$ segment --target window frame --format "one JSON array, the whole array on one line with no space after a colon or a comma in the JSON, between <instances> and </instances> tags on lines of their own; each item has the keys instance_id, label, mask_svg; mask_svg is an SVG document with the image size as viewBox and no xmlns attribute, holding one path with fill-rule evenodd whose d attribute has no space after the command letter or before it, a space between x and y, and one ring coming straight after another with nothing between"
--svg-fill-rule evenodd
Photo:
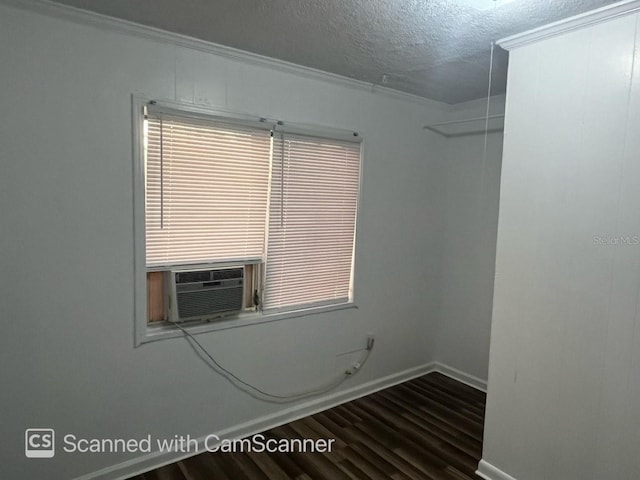
<instances>
[{"instance_id":1,"label":"window frame","mask_svg":"<svg viewBox=\"0 0 640 480\"><path fill-rule=\"evenodd\" d=\"M213 108L207 106L153 98L138 94L132 94L132 105L133 207L133 226L134 242L133 246L134 272L134 346L139 346L145 343L185 336L179 328L165 322L147 322L147 275L145 237L146 232L145 223L144 128L143 108L152 101L155 108L213 120L217 119L252 125L263 124L277 125L278 132L297 133L333 139L354 141L354 135L359 138L356 142L360 144L360 162L352 267L353 296L347 302L315 305L282 311L266 312L242 312L232 317L224 318L216 322L187 324L181 325L192 334L198 334L310 315L348 309L357 309L355 285L356 251L358 228L362 212L362 195L363 161L365 144L361 133L328 127L296 123L291 124L261 116L237 113Z\"/></svg>"}]
</instances>

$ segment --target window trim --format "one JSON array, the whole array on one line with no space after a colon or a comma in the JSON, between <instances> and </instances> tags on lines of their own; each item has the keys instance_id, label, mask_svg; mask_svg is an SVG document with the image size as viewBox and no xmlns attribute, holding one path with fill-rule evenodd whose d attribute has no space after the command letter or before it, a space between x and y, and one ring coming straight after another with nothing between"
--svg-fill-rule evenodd
<instances>
[{"instance_id":1,"label":"window trim","mask_svg":"<svg viewBox=\"0 0 640 480\"><path fill-rule=\"evenodd\" d=\"M249 312L241 313L234 317L222 319L215 322L205 323L181 324L182 327L188 329L189 333L195 335L222 330L236 328L294 318L323 313L359 308L354 302L346 302L344 303L320 306L296 310L290 310L285 312L265 314L258 312ZM177 328L165 322L158 322L158 325L147 325L144 339L138 344L153 342L177 337L182 338L185 334Z\"/></svg>"},{"instance_id":2,"label":"window trim","mask_svg":"<svg viewBox=\"0 0 640 480\"><path fill-rule=\"evenodd\" d=\"M144 176L143 107L153 101L155 111L162 109L170 112L200 118L227 121L243 124L268 126L277 125L279 131L289 132L353 142L360 144L360 165L355 225L351 283L355 285L355 262L358 228L362 213L362 191L364 144L362 133L327 127L298 123L287 123L270 118L227 111L200 105L153 98L140 94L132 94L132 171L133 214L134 312L134 346L137 347L145 343L185 336L178 328L162 321L155 325L149 325L147 321L147 293L145 249L145 180ZM315 305L307 305L297 309L289 309L285 311L259 312L244 312L232 317L215 322L184 325L193 334L198 334L316 314L348 309L357 309L355 289L352 298L347 302Z\"/></svg>"}]
</instances>

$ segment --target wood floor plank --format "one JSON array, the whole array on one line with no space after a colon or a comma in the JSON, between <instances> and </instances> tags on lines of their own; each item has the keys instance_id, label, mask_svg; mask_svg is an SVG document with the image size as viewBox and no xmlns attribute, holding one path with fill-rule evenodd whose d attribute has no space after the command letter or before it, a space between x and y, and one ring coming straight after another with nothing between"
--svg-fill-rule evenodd
<instances>
[{"instance_id":1,"label":"wood floor plank","mask_svg":"<svg viewBox=\"0 0 640 480\"><path fill-rule=\"evenodd\" d=\"M325 411L325 413L331 420L337 424L342 427L347 427L351 425L351 422L340 414L335 408Z\"/></svg>"},{"instance_id":2,"label":"wood floor plank","mask_svg":"<svg viewBox=\"0 0 640 480\"><path fill-rule=\"evenodd\" d=\"M458 436L451 436L445 431L440 430L432 424L423 421L421 417L415 416L409 412L402 415L406 420L414 424L423 431L431 431L434 435L438 437L440 441L447 444L449 448L462 452L474 460L480 457L482 452L481 444L474 444L472 440L463 439Z\"/></svg>"},{"instance_id":3,"label":"wood floor plank","mask_svg":"<svg viewBox=\"0 0 640 480\"><path fill-rule=\"evenodd\" d=\"M418 479L423 478L423 474L417 469L407 462L401 457L395 454L393 450L386 447L383 443L372 437L362 432L358 429L355 428L344 433L347 435L353 436L357 442L360 442L362 446L371 450L380 460L385 461L392 465L402 474L412 479Z\"/></svg>"},{"instance_id":4,"label":"wood floor plank","mask_svg":"<svg viewBox=\"0 0 640 480\"><path fill-rule=\"evenodd\" d=\"M343 404L335 407L335 411L347 420L351 424L357 423L362 421L362 417L357 414L355 408L350 408L349 404Z\"/></svg>"},{"instance_id":5,"label":"wood floor plank","mask_svg":"<svg viewBox=\"0 0 640 480\"><path fill-rule=\"evenodd\" d=\"M428 386L424 386L418 383L411 385L412 388L420 392L420 393L459 412L464 411L468 413L468 418L471 419L475 418L479 423L482 423L483 417L483 411L477 408L475 404L469 402L464 399L457 397L455 397L444 391Z\"/></svg>"},{"instance_id":6,"label":"wood floor plank","mask_svg":"<svg viewBox=\"0 0 640 480\"><path fill-rule=\"evenodd\" d=\"M397 473L399 473L398 468L384 458L378 455L365 444L358 442L351 443L351 449L360 457L371 465L373 465L384 474L384 478L388 478Z\"/></svg>"},{"instance_id":7,"label":"wood floor plank","mask_svg":"<svg viewBox=\"0 0 640 480\"><path fill-rule=\"evenodd\" d=\"M321 423L314 416L301 419L301 421L307 428L311 429L314 433L318 435L318 438L335 439L335 442L333 442L333 448L343 448L347 445L340 439L342 438L336 437L336 433L327 428Z\"/></svg>"},{"instance_id":8,"label":"wood floor plank","mask_svg":"<svg viewBox=\"0 0 640 480\"><path fill-rule=\"evenodd\" d=\"M354 463L347 459L345 459L339 463L339 467L350 479L355 480L371 480L366 474L357 467Z\"/></svg>"},{"instance_id":9,"label":"wood floor plank","mask_svg":"<svg viewBox=\"0 0 640 480\"><path fill-rule=\"evenodd\" d=\"M471 476L460 471L454 467L450 466L446 467L447 472L451 473L455 479L460 480L473 480L475 477L476 479L475 474L471 474L474 476Z\"/></svg>"},{"instance_id":10,"label":"wood floor plank","mask_svg":"<svg viewBox=\"0 0 640 480\"><path fill-rule=\"evenodd\" d=\"M202 477L205 478L213 478L217 480L235 480L230 477L225 469L220 462L220 457L225 455L205 454L197 455L191 458L200 461L205 464L210 468L213 473L210 477Z\"/></svg>"},{"instance_id":11,"label":"wood floor plank","mask_svg":"<svg viewBox=\"0 0 640 480\"><path fill-rule=\"evenodd\" d=\"M233 461L232 457L233 453L226 453L221 455L217 455L217 459L220 463L221 467L228 477L234 480L251 480L251 478L247 476L237 463Z\"/></svg>"},{"instance_id":12,"label":"wood floor plank","mask_svg":"<svg viewBox=\"0 0 640 480\"><path fill-rule=\"evenodd\" d=\"M202 461L195 456L178 462L177 465L184 476L186 480L196 480L210 476L214 474L207 463Z\"/></svg>"},{"instance_id":13,"label":"wood floor plank","mask_svg":"<svg viewBox=\"0 0 640 480\"><path fill-rule=\"evenodd\" d=\"M272 456L266 453L262 453L248 452L247 454L254 462L264 472L268 479L273 480L290 480L291 478L283 468L276 462Z\"/></svg>"},{"instance_id":14,"label":"wood floor plank","mask_svg":"<svg viewBox=\"0 0 640 480\"><path fill-rule=\"evenodd\" d=\"M440 398L444 401L451 405L456 405L460 408L468 411L473 414L482 418L484 413L484 397L481 404L474 398L467 398L467 392L460 390L456 391L441 385L437 385L432 382L416 382L414 386L426 394L430 393Z\"/></svg>"},{"instance_id":15,"label":"wood floor plank","mask_svg":"<svg viewBox=\"0 0 640 480\"><path fill-rule=\"evenodd\" d=\"M269 480L269 478L259 467L251 458L250 456L244 453L234 453L229 454L229 456L232 460L246 476L252 480Z\"/></svg>"},{"instance_id":16,"label":"wood floor plank","mask_svg":"<svg viewBox=\"0 0 640 480\"><path fill-rule=\"evenodd\" d=\"M373 409L379 417L383 417L387 421L389 426L393 426L399 429L404 433L407 440L411 440L416 445L422 445L426 451L433 454L445 461L459 468L462 467L474 470L477 465L477 461L462 451L446 442L446 441L433 432L407 420L396 412L390 413L394 410L388 408L388 404L382 403L380 397L375 398L371 396L369 407Z\"/></svg>"},{"instance_id":17,"label":"wood floor plank","mask_svg":"<svg viewBox=\"0 0 640 480\"><path fill-rule=\"evenodd\" d=\"M482 436L482 425L465 417L453 409L429 398L425 396L421 396L419 392L414 391L410 386L398 385L404 395L420 398L422 403L419 408L432 414L441 420L465 432L474 438L481 440Z\"/></svg>"},{"instance_id":18,"label":"wood floor plank","mask_svg":"<svg viewBox=\"0 0 640 480\"><path fill-rule=\"evenodd\" d=\"M303 469L294 462L290 457L290 456L284 453L270 453L269 456L288 476L295 479L299 479L306 475Z\"/></svg>"},{"instance_id":19,"label":"wood floor plank","mask_svg":"<svg viewBox=\"0 0 640 480\"><path fill-rule=\"evenodd\" d=\"M288 424L297 434L299 438L311 439L315 440L318 439L323 438L321 434L311 428L309 424L301 419Z\"/></svg>"},{"instance_id":20,"label":"wood floor plank","mask_svg":"<svg viewBox=\"0 0 640 480\"><path fill-rule=\"evenodd\" d=\"M460 427L451 419L443 419L441 415L436 415L428 409L423 409L421 405L416 403L413 399L408 400L406 396L402 396L398 395L394 392L386 392L391 399L392 403L399 403L405 405L411 405L406 410L425 422L432 425L454 437L460 439L460 441L469 442L470 445L476 445L481 449L481 439L469 434L465 429Z\"/></svg>"},{"instance_id":21,"label":"wood floor plank","mask_svg":"<svg viewBox=\"0 0 640 480\"><path fill-rule=\"evenodd\" d=\"M402 416L409 421L416 424L421 429L432 432L445 442L475 458L479 458L481 453L481 442L472 437L458 431L439 421L435 418L415 407L409 402L397 398L393 396L388 396L387 400L396 407L402 409Z\"/></svg>"},{"instance_id":22,"label":"wood floor plank","mask_svg":"<svg viewBox=\"0 0 640 480\"><path fill-rule=\"evenodd\" d=\"M461 398L475 399L484 405L486 398L486 393L439 373L434 373L432 374L423 376L416 379L418 384L425 383L436 385L440 388L449 390Z\"/></svg>"},{"instance_id":23,"label":"wood floor plank","mask_svg":"<svg viewBox=\"0 0 640 480\"><path fill-rule=\"evenodd\" d=\"M267 452L204 453L129 479L134 480L412 480L481 480L474 474L481 456L484 412L486 397L484 393L438 373L431 374L406 382L327 410L263 432L264 438L287 442L293 439L333 439L331 452Z\"/></svg>"},{"instance_id":24,"label":"wood floor plank","mask_svg":"<svg viewBox=\"0 0 640 480\"><path fill-rule=\"evenodd\" d=\"M451 411L458 413L461 410L465 408L469 408L469 404L458 399L453 400L449 399L444 395L437 391L437 389L424 387L416 383L417 384L412 384L404 385L405 388L413 390L415 392L425 400L423 401L433 402L440 405L445 406ZM464 416L465 420L471 423L482 424L482 420L481 416L475 414L470 416Z\"/></svg>"},{"instance_id":25,"label":"wood floor plank","mask_svg":"<svg viewBox=\"0 0 640 480\"><path fill-rule=\"evenodd\" d=\"M339 425L334 422L329 416L325 415L326 411L313 416L313 418L330 432L331 432L331 437L339 439L341 443L345 443L343 441L342 433L347 429Z\"/></svg>"}]
</instances>

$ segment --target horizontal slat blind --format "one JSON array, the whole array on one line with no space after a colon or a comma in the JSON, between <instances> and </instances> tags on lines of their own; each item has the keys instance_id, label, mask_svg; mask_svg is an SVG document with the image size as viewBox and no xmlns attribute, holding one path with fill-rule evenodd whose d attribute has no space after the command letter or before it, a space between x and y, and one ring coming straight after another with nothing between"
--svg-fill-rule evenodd
<instances>
[{"instance_id":1,"label":"horizontal slat blind","mask_svg":"<svg viewBox=\"0 0 640 480\"><path fill-rule=\"evenodd\" d=\"M356 143L298 135L285 134L274 137L271 195L270 199L267 261L264 300L264 309L286 309L307 305L333 303L350 300L357 201L359 188L360 145Z\"/></svg>"},{"instance_id":2,"label":"horizontal slat blind","mask_svg":"<svg viewBox=\"0 0 640 480\"><path fill-rule=\"evenodd\" d=\"M270 131L254 128L167 115L149 116L147 120L146 177L146 261L148 267L258 258L263 256L268 189L270 144Z\"/></svg>"}]
</instances>

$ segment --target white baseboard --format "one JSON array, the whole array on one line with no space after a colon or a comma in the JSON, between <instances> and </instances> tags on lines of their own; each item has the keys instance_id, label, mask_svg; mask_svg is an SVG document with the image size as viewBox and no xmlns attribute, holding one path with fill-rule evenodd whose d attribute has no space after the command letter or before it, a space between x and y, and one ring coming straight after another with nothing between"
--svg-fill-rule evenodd
<instances>
[{"instance_id":1,"label":"white baseboard","mask_svg":"<svg viewBox=\"0 0 640 480\"><path fill-rule=\"evenodd\" d=\"M478 468L475 474L486 480L517 480L511 476L494 466L482 459L479 463Z\"/></svg>"},{"instance_id":2,"label":"white baseboard","mask_svg":"<svg viewBox=\"0 0 640 480\"><path fill-rule=\"evenodd\" d=\"M486 393L487 389L487 381L466 373L442 363L438 362L435 362L435 371L447 376L476 389Z\"/></svg>"},{"instance_id":3,"label":"white baseboard","mask_svg":"<svg viewBox=\"0 0 640 480\"><path fill-rule=\"evenodd\" d=\"M249 437L253 435L353 400L426 374L436 371L436 362L429 363L359 385L349 389L328 395L302 403L273 414L264 416L219 432L211 432L221 439L236 439ZM187 454L180 452L156 452L141 456L76 478L75 480L121 480L198 454L206 451L205 442L207 435L198 440L198 450Z\"/></svg>"}]
</instances>

